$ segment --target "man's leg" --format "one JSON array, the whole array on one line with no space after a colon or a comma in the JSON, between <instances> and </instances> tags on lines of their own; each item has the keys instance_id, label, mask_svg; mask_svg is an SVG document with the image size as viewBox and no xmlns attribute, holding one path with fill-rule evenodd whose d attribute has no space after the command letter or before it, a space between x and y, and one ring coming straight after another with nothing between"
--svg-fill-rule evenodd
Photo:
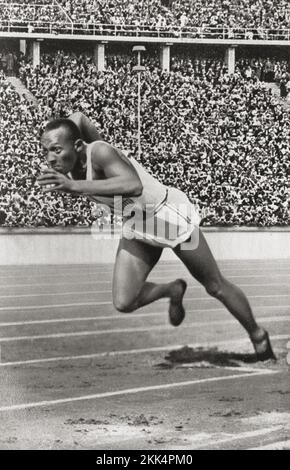
<instances>
[{"instance_id":1,"label":"man's leg","mask_svg":"<svg viewBox=\"0 0 290 470\"><path fill-rule=\"evenodd\" d=\"M194 278L198 280L205 288L208 293L222 302L225 306L247 331L252 341L257 353L261 358L269 343L266 331L258 325L254 317L249 303L243 291L223 277L203 235L200 230L199 247L194 250L186 249L186 244L184 249L179 245L174 251L190 272Z\"/></svg>"},{"instance_id":2,"label":"man's leg","mask_svg":"<svg viewBox=\"0 0 290 470\"><path fill-rule=\"evenodd\" d=\"M183 320L184 314L182 302L186 287L185 282L179 279L172 282L164 284L158 284L150 282L146 282L147 277L160 258L162 252L161 248L151 246L137 240L129 240L122 238L120 242L116 258L113 280L113 302L116 309L122 312L131 312L141 307L149 304L161 298L170 298L170 319L172 323L176 322L176 326Z\"/></svg>"}]
</instances>

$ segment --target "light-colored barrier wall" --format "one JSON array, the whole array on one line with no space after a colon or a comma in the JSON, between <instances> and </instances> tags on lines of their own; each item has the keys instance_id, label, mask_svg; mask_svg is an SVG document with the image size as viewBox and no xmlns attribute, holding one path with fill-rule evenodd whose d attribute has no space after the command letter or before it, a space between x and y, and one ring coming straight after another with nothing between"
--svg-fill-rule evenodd
<instances>
[{"instance_id":1,"label":"light-colored barrier wall","mask_svg":"<svg viewBox=\"0 0 290 470\"><path fill-rule=\"evenodd\" d=\"M37 229L33 230L25 229L0 229L0 265L9 265L50 264L61 264L112 263L115 256L119 237L117 233L113 239L106 239L102 236L96 234L92 235L90 229ZM246 228L232 229L220 228L204 228L203 232L216 258L221 260L228 259L290 259L290 227L285 228L264 229ZM171 250L165 249L162 260L171 260L176 257Z\"/></svg>"}]
</instances>

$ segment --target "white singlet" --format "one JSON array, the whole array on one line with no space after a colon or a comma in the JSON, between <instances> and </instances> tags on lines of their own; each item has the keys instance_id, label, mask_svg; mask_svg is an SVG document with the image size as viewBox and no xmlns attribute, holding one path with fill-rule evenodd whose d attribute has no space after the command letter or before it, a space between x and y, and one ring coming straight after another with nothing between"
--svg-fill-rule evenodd
<instances>
[{"instance_id":1,"label":"white singlet","mask_svg":"<svg viewBox=\"0 0 290 470\"><path fill-rule=\"evenodd\" d=\"M119 214L123 216L123 222L122 233L125 238L140 240L147 244L163 248L167 247L173 248L191 238L191 246L198 246L199 227L200 219L199 215L195 207L183 192L175 188L167 187L161 183L151 175L133 158L127 158L133 166L139 177L143 187L142 195L135 197L123 197L119 196L113 197L93 196L89 196L90 199L113 210L115 214ZM93 181L92 154L93 143L87 145L87 159L86 180Z\"/></svg>"}]
</instances>

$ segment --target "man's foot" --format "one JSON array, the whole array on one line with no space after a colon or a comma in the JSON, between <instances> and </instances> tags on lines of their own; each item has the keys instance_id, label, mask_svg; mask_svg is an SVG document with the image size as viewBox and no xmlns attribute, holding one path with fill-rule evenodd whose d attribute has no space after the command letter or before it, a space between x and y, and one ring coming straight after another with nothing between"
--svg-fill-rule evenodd
<instances>
[{"instance_id":1,"label":"man's foot","mask_svg":"<svg viewBox=\"0 0 290 470\"><path fill-rule=\"evenodd\" d=\"M171 289L171 297L169 307L169 320L172 326L179 326L185 318L185 310L183 306L183 299L185 292L187 288L187 283L182 279L178 279L174 281Z\"/></svg>"},{"instance_id":2,"label":"man's foot","mask_svg":"<svg viewBox=\"0 0 290 470\"><path fill-rule=\"evenodd\" d=\"M258 361L277 360L272 348L268 332L266 330L262 330L260 334L259 335L255 337L251 336L250 338L254 347Z\"/></svg>"}]
</instances>

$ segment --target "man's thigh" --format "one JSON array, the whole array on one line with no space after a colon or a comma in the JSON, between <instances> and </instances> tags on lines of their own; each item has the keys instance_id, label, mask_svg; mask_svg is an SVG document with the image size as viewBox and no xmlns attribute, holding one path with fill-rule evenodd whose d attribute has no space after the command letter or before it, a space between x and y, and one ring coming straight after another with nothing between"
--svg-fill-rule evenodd
<instances>
[{"instance_id":1,"label":"man's thigh","mask_svg":"<svg viewBox=\"0 0 290 470\"><path fill-rule=\"evenodd\" d=\"M158 261L162 253L162 249L160 248L151 246L139 240L122 238L120 241L116 257L113 279L113 300L121 299L123 303L130 305L138 296L150 272Z\"/></svg>"}]
</instances>

